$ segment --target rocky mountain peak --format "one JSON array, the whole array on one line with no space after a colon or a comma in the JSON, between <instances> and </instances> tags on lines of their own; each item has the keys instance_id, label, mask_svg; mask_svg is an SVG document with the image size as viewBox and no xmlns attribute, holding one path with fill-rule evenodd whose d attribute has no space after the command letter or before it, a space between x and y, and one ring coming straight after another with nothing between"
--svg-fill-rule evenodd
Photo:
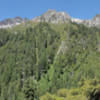
<instances>
[{"instance_id":1,"label":"rocky mountain peak","mask_svg":"<svg viewBox=\"0 0 100 100\"><path fill-rule=\"evenodd\" d=\"M13 26L18 25L22 23L27 21L29 19L18 17L14 17L16 18L9 18L4 20L0 22L0 28L9 28Z\"/></svg>"},{"instance_id":2,"label":"rocky mountain peak","mask_svg":"<svg viewBox=\"0 0 100 100\"><path fill-rule=\"evenodd\" d=\"M94 27L100 27L100 15L98 14L94 17L92 18L94 19L88 20L88 25L90 26L94 26L92 27L96 26Z\"/></svg>"},{"instance_id":3,"label":"rocky mountain peak","mask_svg":"<svg viewBox=\"0 0 100 100\"><path fill-rule=\"evenodd\" d=\"M96 22L97 24L97 21L100 25L100 15L98 13L92 20Z\"/></svg>"},{"instance_id":4,"label":"rocky mountain peak","mask_svg":"<svg viewBox=\"0 0 100 100\"><path fill-rule=\"evenodd\" d=\"M97 15L93 18L100 18L100 14L95 14Z\"/></svg>"},{"instance_id":5,"label":"rocky mountain peak","mask_svg":"<svg viewBox=\"0 0 100 100\"><path fill-rule=\"evenodd\" d=\"M70 16L65 12L58 12L55 10L48 10L48 11L39 17L35 17L37 18L33 19L33 22L45 22L58 23L66 23L70 21Z\"/></svg>"},{"instance_id":6,"label":"rocky mountain peak","mask_svg":"<svg viewBox=\"0 0 100 100\"><path fill-rule=\"evenodd\" d=\"M94 27L100 27L100 14L97 14L93 19L87 20L81 19L70 17L70 15L65 12L57 12L56 10L52 10L50 8L47 12L40 16L33 19L31 20L34 22L48 22L57 24L58 23L63 23L74 22L78 24L83 24L88 26L90 27L94 26L92 27L96 26Z\"/></svg>"},{"instance_id":7,"label":"rocky mountain peak","mask_svg":"<svg viewBox=\"0 0 100 100\"><path fill-rule=\"evenodd\" d=\"M89 20L86 20L82 19L84 20L80 19L71 17L68 13L54 10L50 9L47 11L47 12L38 17L32 19L33 22L48 22L56 24L61 23L65 23L74 22L78 24L82 24L86 25L90 27L95 27L93 26L97 27L100 27L100 14L97 14L96 16ZM13 26L18 25L27 21L29 20L25 18L22 18L18 16L18 17L13 18L9 18L4 20L0 22L0 28L8 28L9 26L9 28Z\"/></svg>"},{"instance_id":8,"label":"rocky mountain peak","mask_svg":"<svg viewBox=\"0 0 100 100\"><path fill-rule=\"evenodd\" d=\"M48 11L44 14L56 13L56 10L48 9Z\"/></svg>"}]
</instances>

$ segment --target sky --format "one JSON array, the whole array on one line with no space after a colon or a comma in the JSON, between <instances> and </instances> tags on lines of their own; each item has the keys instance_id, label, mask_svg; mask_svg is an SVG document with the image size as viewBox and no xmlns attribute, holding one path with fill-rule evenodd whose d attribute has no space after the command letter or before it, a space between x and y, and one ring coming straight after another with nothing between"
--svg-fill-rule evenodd
<instances>
[{"instance_id":1,"label":"sky","mask_svg":"<svg viewBox=\"0 0 100 100\"><path fill-rule=\"evenodd\" d=\"M53 9L59 11L63 11L67 12L70 16L77 18L84 19L89 19L93 18L96 14L100 14L100 0L0 0L0 20L2 20L8 18L12 18L18 16L23 17L31 19L37 16L39 16L47 11L49 10L47 9Z\"/></svg>"}]
</instances>

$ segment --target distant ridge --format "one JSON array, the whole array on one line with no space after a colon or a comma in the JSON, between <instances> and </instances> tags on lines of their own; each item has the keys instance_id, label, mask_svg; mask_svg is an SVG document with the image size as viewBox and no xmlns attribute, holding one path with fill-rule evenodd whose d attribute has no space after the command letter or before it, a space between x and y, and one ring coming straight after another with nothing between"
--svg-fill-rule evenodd
<instances>
[{"instance_id":1,"label":"distant ridge","mask_svg":"<svg viewBox=\"0 0 100 100\"><path fill-rule=\"evenodd\" d=\"M94 27L100 27L100 15L98 14L92 19L88 20L84 20L71 17L70 15L65 12L58 12L55 10L48 10L47 12L40 16L32 19L33 22L49 22L57 24L58 23L63 23L74 22L78 24L83 24L88 26L90 27L94 26L92 27L96 26Z\"/></svg>"},{"instance_id":2,"label":"distant ridge","mask_svg":"<svg viewBox=\"0 0 100 100\"><path fill-rule=\"evenodd\" d=\"M58 12L55 10L50 10L50 8L47 12L38 17L32 19L32 22L48 22L56 24L61 23L67 23L74 22L78 24L82 24L86 25L90 27L100 27L100 14L98 14L93 18L89 20L84 20L71 17L68 13L62 11ZM18 17L14 17L16 18L12 18L6 19L0 22L0 28L11 28L13 26L20 25L18 24L24 23L29 20L24 18Z\"/></svg>"},{"instance_id":3,"label":"distant ridge","mask_svg":"<svg viewBox=\"0 0 100 100\"><path fill-rule=\"evenodd\" d=\"M14 26L18 25L27 21L29 19L18 17L14 17L16 18L9 18L4 20L0 22L0 28L12 28L10 27Z\"/></svg>"}]
</instances>

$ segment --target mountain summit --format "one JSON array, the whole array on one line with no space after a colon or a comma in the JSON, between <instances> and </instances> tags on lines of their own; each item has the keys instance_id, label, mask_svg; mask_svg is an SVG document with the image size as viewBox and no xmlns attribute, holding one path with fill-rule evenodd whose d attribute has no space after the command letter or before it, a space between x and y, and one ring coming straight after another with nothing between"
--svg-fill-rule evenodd
<instances>
[{"instance_id":1,"label":"mountain summit","mask_svg":"<svg viewBox=\"0 0 100 100\"><path fill-rule=\"evenodd\" d=\"M84 20L76 18L71 17L70 15L65 12L58 12L55 10L48 10L47 12L40 16L32 19L33 22L48 22L56 24L59 23L63 23L74 22L78 24L83 24L88 26L90 27L94 26L92 27L96 26L94 27L99 27L100 25L100 16L98 13L93 19L85 20Z\"/></svg>"},{"instance_id":2,"label":"mountain summit","mask_svg":"<svg viewBox=\"0 0 100 100\"><path fill-rule=\"evenodd\" d=\"M65 23L69 22L71 17L65 12L58 12L55 10L48 10L46 13L40 16L33 19L31 20L34 22L45 22L58 23Z\"/></svg>"},{"instance_id":3,"label":"mountain summit","mask_svg":"<svg viewBox=\"0 0 100 100\"><path fill-rule=\"evenodd\" d=\"M78 24L82 24L86 25L90 27L100 27L100 15L98 14L93 18L88 20L84 20L76 18L71 17L68 13L64 12L58 12L55 10L51 10L49 9L46 13L42 14L42 15L32 19L31 21L34 22L47 22L55 24L62 23L67 23L74 22ZM14 17L16 18L9 18L4 20L0 22L0 28L9 28L13 26L20 25L18 24L24 23L28 21L29 20L24 18L18 17Z\"/></svg>"}]
</instances>

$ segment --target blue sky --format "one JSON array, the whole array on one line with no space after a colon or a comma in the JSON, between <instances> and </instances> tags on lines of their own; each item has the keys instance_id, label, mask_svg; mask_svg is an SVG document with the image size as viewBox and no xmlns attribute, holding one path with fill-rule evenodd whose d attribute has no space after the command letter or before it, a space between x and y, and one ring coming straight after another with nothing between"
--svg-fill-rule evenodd
<instances>
[{"instance_id":1,"label":"blue sky","mask_svg":"<svg viewBox=\"0 0 100 100\"><path fill-rule=\"evenodd\" d=\"M35 17L38 16L39 16L44 13L49 9L54 9L58 11L66 11L70 16L83 19L89 19L96 15L96 14L100 14L100 0L0 0L0 20L2 20L6 18L10 18L18 16L30 18L30 19Z\"/></svg>"}]
</instances>

